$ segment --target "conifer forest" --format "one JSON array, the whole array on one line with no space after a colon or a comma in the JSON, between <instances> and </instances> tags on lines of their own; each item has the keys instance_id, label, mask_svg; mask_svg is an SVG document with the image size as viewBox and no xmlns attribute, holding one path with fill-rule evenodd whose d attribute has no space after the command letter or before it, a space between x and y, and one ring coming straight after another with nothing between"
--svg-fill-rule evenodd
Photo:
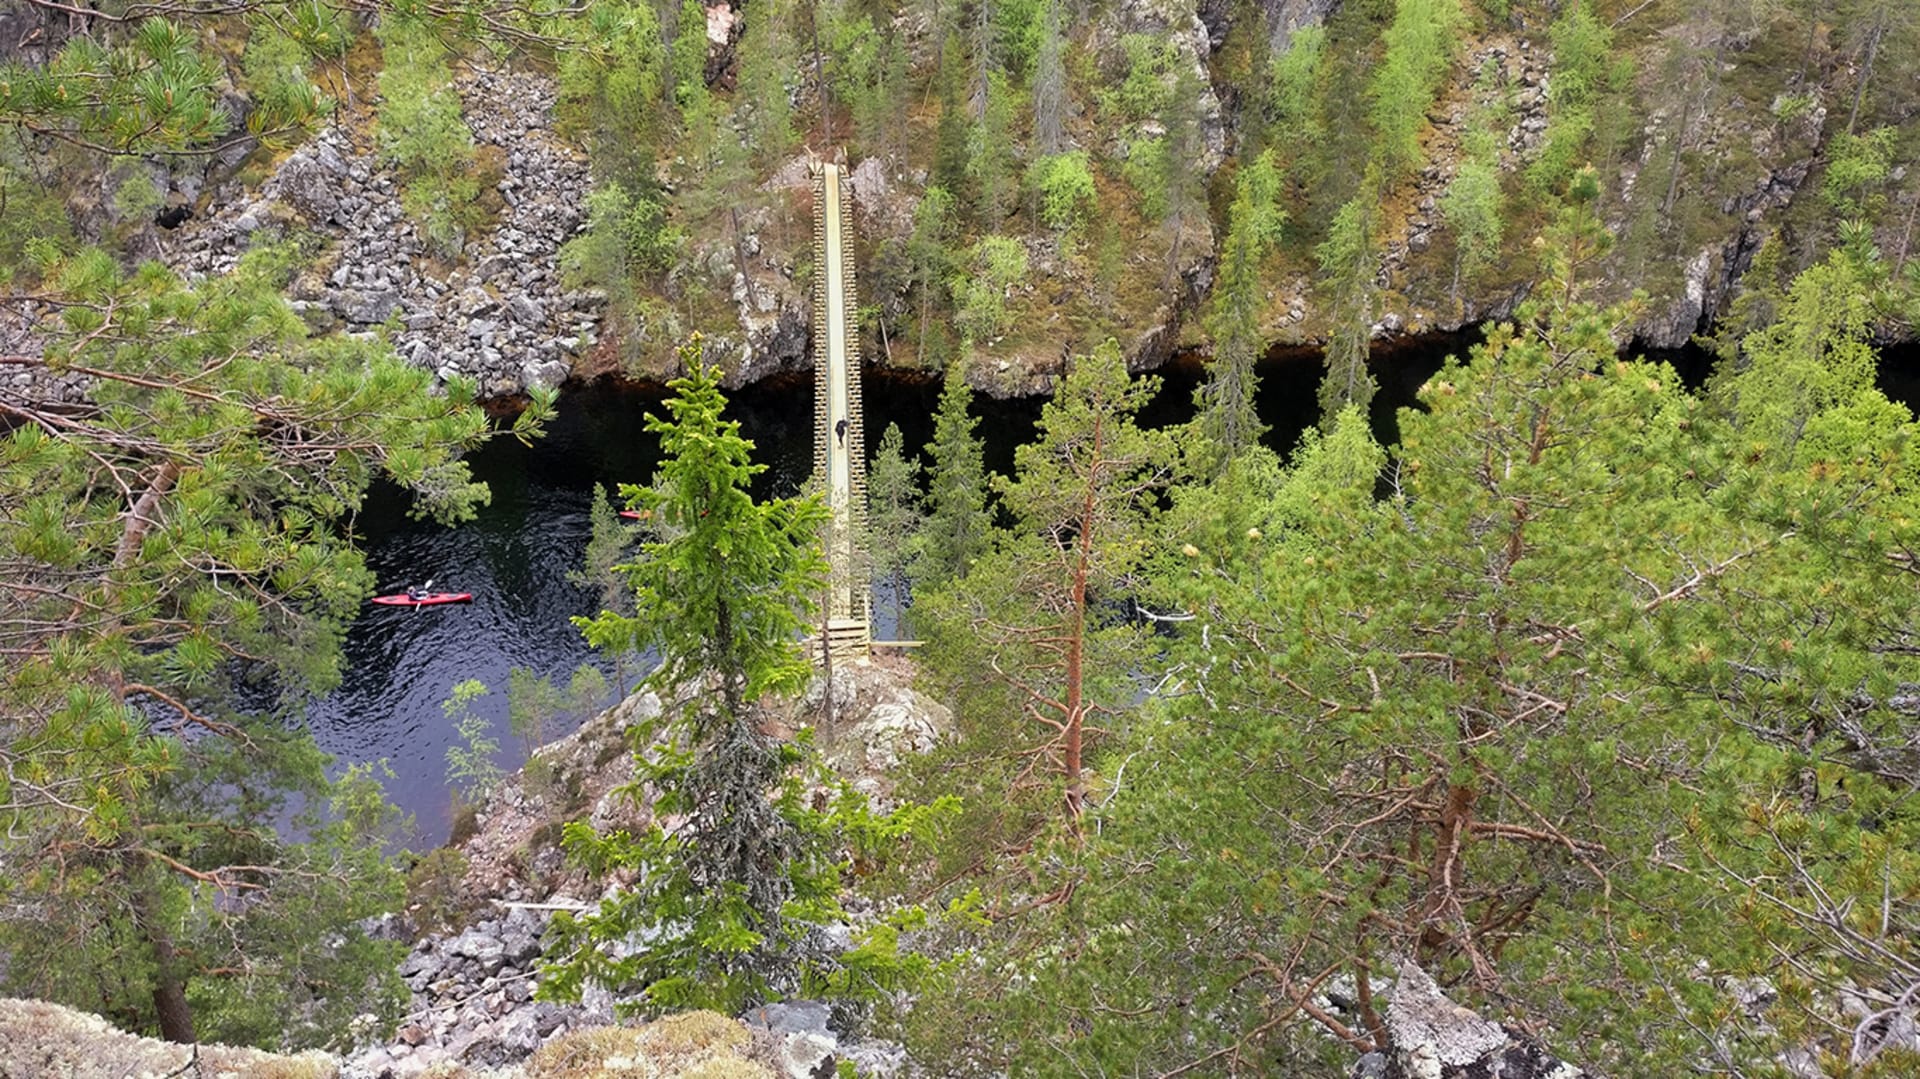
<instances>
[{"instance_id":1,"label":"conifer forest","mask_svg":"<svg viewBox=\"0 0 1920 1079\"><path fill-rule=\"evenodd\" d=\"M1900 1079L1920 1075L1920 147L1920 3L1887 0L0 0L0 1079L218 1074L299 1077L1139 1077ZM844 276L858 415L831 420L815 323ZM815 237L828 172L851 201L830 262ZM856 620L823 598L852 579L872 591Z\"/></svg>"}]
</instances>

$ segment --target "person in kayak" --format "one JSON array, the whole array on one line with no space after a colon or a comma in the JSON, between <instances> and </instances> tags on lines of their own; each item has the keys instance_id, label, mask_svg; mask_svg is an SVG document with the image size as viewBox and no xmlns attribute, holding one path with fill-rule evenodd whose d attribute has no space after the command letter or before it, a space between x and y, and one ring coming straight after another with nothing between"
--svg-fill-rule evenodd
<instances>
[{"instance_id":1,"label":"person in kayak","mask_svg":"<svg viewBox=\"0 0 1920 1079\"><path fill-rule=\"evenodd\" d=\"M409 586L406 590L406 595L408 599L415 602L419 602L425 600L430 594L425 586Z\"/></svg>"}]
</instances>

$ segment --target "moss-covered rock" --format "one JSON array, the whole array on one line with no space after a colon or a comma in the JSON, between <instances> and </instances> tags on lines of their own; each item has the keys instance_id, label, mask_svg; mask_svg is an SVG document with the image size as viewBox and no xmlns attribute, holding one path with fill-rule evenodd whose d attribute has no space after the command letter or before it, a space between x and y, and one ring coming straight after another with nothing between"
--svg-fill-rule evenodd
<instances>
[{"instance_id":1,"label":"moss-covered rock","mask_svg":"<svg viewBox=\"0 0 1920 1079\"><path fill-rule=\"evenodd\" d=\"M332 1079L339 1074L334 1058L316 1051L290 1056L218 1045L185 1046L122 1032L98 1016L39 1000L0 999L0 1077L7 1079L137 1079L190 1074L212 1079Z\"/></svg>"}]
</instances>

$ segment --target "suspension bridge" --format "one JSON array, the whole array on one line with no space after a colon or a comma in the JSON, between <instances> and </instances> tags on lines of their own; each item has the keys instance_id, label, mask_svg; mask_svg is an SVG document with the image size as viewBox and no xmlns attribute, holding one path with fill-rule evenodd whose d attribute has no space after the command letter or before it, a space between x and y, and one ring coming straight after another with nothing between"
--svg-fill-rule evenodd
<instances>
[{"instance_id":1,"label":"suspension bridge","mask_svg":"<svg viewBox=\"0 0 1920 1079\"><path fill-rule=\"evenodd\" d=\"M853 230L847 171L835 163L817 162L812 166L814 205L813 347L816 377L815 473L820 477L831 514L825 544L830 569L821 646L814 654L830 653L834 659L865 657L871 649L871 590L865 538L867 491L854 259L850 247Z\"/></svg>"}]
</instances>

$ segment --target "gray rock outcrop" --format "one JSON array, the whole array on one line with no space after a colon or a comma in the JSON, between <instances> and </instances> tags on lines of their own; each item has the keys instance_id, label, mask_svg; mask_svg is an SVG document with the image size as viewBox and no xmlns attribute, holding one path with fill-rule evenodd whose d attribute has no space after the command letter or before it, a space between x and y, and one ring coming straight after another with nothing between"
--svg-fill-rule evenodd
<instances>
[{"instance_id":1,"label":"gray rock outcrop","mask_svg":"<svg viewBox=\"0 0 1920 1079\"><path fill-rule=\"evenodd\" d=\"M491 229L465 238L455 259L429 242L401 205L402 188L375 151L343 126L330 127L290 155L252 197L227 189L215 198L221 208L207 220L184 227L168 254L174 266L193 275L227 273L256 238L300 231L325 236L330 246L294 284L294 304L313 333L364 332L384 326L402 358L441 377L473 379L484 396L512 396L533 387L555 386L572 372L572 360L597 340L603 295L563 289L558 268L559 249L581 227L587 182L585 157L550 133L556 90L545 76L524 72L469 70L456 80L476 144L504 165L491 193L500 205Z\"/></svg>"},{"instance_id":2,"label":"gray rock outcrop","mask_svg":"<svg viewBox=\"0 0 1920 1079\"><path fill-rule=\"evenodd\" d=\"M1353 1079L1595 1079L1587 1071L1562 1061L1529 1036L1490 1021L1448 999L1425 971L1409 960L1403 960L1384 1018L1386 1048L1366 1055L1353 1069Z\"/></svg>"}]
</instances>

